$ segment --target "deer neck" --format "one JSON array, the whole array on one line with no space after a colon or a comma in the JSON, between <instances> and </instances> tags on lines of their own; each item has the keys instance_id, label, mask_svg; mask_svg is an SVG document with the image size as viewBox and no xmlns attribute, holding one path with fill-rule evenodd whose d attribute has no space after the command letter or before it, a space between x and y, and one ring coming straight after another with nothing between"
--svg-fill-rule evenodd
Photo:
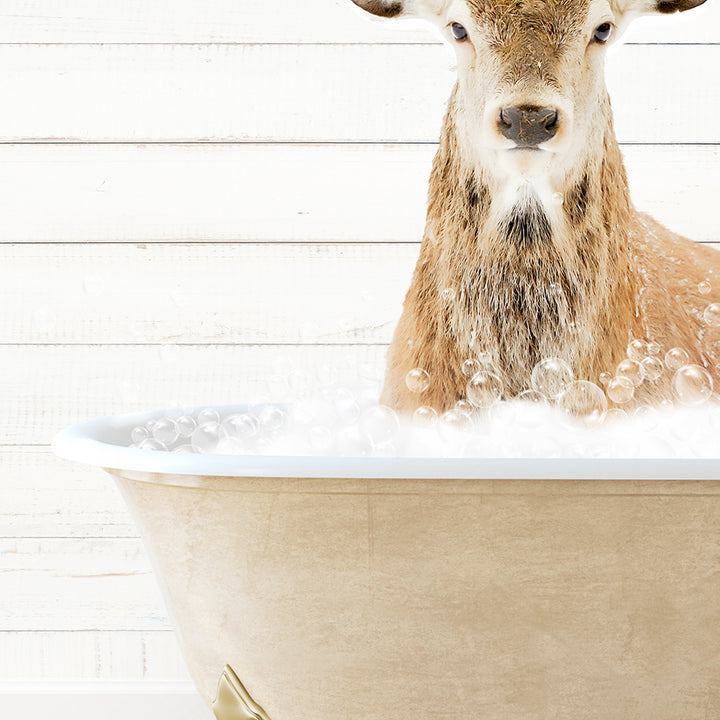
<instances>
[{"instance_id":1,"label":"deer neck","mask_svg":"<svg viewBox=\"0 0 720 720\"><path fill-rule=\"evenodd\" d=\"M490 353L511 395L529 387L532 367L544 357L563 357L579 375L596 379L600 372L616 365L619 347L624 349L635 312L635 288L628 237L632 215L625 171L613 129L609 101L604 109L603 124L596 132L597 145L586 149L582 157L549 192L547 183L529 181L509 190L506 182L496 180L491 168L469 158L456 127L456 109L452 98L430 180L427 226L415 279L427 304L432 304L439 327L455 350L455 363L480 352Z\"/></svg>"}]
</instances>

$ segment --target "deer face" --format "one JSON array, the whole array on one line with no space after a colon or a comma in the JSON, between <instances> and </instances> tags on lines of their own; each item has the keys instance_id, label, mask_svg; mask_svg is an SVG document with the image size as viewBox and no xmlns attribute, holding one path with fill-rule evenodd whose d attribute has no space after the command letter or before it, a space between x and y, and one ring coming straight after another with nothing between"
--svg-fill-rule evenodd
<instances>
[{"instance_id":1,"label":"deer face","mask_svg":"<svg viewBox=\"0 0 720 720\"><path fill-rule=\"evenodd\" d=\"M370 13L387 16L416 15L432 21L457 54L458 80L454 117L463 156L474 165L481 165L489 177L502 184L519 176L537 176L549 179L548 188L558 189L592 147L602 147L603 138L598 129L604 127L610 111L604 80L604 56L607 45L617 37L633 16L647 12L673 12L701 5L705 0L403 0L353 0Z\"/></svg>"}]
</instances>

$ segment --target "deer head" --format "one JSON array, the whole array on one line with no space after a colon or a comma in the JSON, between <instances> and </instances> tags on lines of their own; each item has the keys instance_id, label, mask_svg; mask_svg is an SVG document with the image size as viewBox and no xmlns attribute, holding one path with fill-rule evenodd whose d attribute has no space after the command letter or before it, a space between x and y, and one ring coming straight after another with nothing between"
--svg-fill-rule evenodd
<instances>
[{"instance_id":1,"label":"deer head","mask_svg":"<svg viewBox=\"0 0 720 720\"><path fill-rule=\"evenodd\" d=\"M606 49L621 33L633 17L643 14L685 11L701 4L706 0L352 0L371 14L384 17L416 16L432 22L457 54L458 80L454 113L460 151L469 167L481 167L495 195L509 187L511 197L518 186L516 178L532 176L537 193L544 201L575 179L567 177L587 162L587 153L594 147L602 147L602 133L597 130L611 123L611 112L604 79L604 58Z\"/></svg>"}]
</instances>

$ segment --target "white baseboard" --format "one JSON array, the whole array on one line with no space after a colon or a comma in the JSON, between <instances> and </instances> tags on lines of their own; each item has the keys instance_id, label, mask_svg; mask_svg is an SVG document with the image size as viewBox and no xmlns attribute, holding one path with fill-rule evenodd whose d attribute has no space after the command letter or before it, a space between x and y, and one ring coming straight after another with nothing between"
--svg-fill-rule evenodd
<instances>
[{"instance_id":1,"label":"white baseboard","mask_svg":"<svg viewBox=\"0 0 720 720\"><path fill-rule=\"evenodd\" d=\"M214 716L197 693L192 683L181 681L123 681L119 680L77 681L0 681L0 718L11 720L127 720L212 720Z\"/></svg>"}]
</instances>

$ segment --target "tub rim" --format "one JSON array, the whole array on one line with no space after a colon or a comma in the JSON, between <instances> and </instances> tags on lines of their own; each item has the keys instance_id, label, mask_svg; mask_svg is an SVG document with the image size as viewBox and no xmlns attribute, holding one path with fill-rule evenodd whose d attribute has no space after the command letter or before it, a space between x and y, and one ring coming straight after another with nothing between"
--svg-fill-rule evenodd
<instances>
[{"instance_id":1,"label":"tub rim","mask_svg":"<svg viewBox=\"0 0 720 720\"><path fill-rule=\"evenodd\" d=\"M141 450L118 444L119 437L126 441L132 427L163 416L165 409L144 412L107 416L90 420L69 427L56 434L50 449L60 458L103 468L163 475L270 478L426 479L487 480L491 479L620 480L720 480L720 458L516 458L504 457L484 458L301 456L186 454ZM247 410L248 405L215 405L210 407L223 414Z\"/></svg>"}]
</instances>

